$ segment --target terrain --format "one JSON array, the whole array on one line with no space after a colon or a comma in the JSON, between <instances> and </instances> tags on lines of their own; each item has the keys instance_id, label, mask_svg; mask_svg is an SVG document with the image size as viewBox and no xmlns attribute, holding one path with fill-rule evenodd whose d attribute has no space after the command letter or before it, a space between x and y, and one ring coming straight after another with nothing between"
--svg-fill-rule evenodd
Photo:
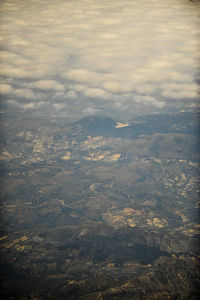
<instances>
[{"instance_id":1,"label":"terrain","mask_svg":"<svg viewBox=\"0 0 200 300\"><path fill-rule=\"evenodd\" d=\"M15 118L2 114L1 119L1 152L0 156L1 176L1 233L0 237L1 257L1 299L162 299L199 299L198 287L200 282L199 265L199 184L198 125L199 115L192 113L179 113L177 114L153 115L135 118L129 122L98 116L91 116L72 122L64 118L25 118L22 114Z\"/></svg>"}]
</instances>

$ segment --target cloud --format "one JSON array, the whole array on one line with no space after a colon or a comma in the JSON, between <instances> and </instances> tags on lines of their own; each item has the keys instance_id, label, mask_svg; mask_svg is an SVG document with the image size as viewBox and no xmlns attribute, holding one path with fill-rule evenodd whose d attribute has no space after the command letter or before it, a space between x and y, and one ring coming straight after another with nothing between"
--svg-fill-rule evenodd
<instances>
[{"instance_id":1,"label":"cloud","mask_svg":"<svg viewBox=\"0 0 200 300\"><path fill-rule=\"evenodd\" d=\"M165 105L166 104L162 101L158 101L156 98L148 96L135 96L134 101L137 103L144 105L150 105L160 109L161 107L162 109Z\"/></svg>"},{"instance_id":2,"label":"cloud","mask_svg":"<svg viewBox=\"0 0 200 300\"><path fill-rule=\"evenodd\" d=\"M200 88L198 84L191 83L191 84L186 83L182 84L173 83L169 83L167 84L163 84L161 87L162 89L178 91L186 90L190 91L197 92L200 90Z\"/></svg>"},{"instance_id":3,"label":"cloud","mask_svg":"<svg viewBox=\"0 0 200 300\"><path fill-rule=\"evenodd\" d=\"M21 67L8 65L4 64L1 64L0 75L0 76L7 77L20 78L18 79L24 78L28 78L32 77L31 73L29 72L25 69Z\"/></svg>"},{"instance_id":4,"label":"cloud","mask_svg":"<svg viewBox=\"0 0 200 300\"><path fill-rule=\"evenodd\" d=\"M107 99L109 97L108 93L107 93L104 91L100 89L91 88L87 88L89 89L84 90L84 95L87 97L92 98L96 98Z\"/></svg>"},{"instance_id":5,"label":"cloud","mask_svg":"<svg viewBox=\"0 0 200 300\"><path fill-rule=\"evenodd\" d=\"M117 82L111 82L107 81L109 82L105 82L103 85L104 88L109 91L113 93L114 93L120 92L120 84Z\"/></svg>"},{"instance_id":6,"label":"cloud","mask_svg":"<svg viewBox=\"0 0 200 300\"><path fill-rule=\"evenodd\" d=\"M5 63L5 62L10 64L19 65L25 65L29 63L30 62L29 60L14 53L13 53L6 51L0 51L0 57L2 62Z\"/></svg>"},{"instance_id":7,"label":"cloud","mask_svg":"<svg viewBox=\"0 0 200 300\"><path fill-rule=\"evenodd\" d=\"M52 105L53 107L56 111L60 111L64 109L65 109L65 104L63 103L55 103Z\"/></svg>"},{"instance_id":8,"label":"cloud","mask_svg":"<svg viewBox=\"0 0 200 300\"><path fill-rule=\"evenodd\" d=\"M164 91L163 90L162 94L165 98L166 97L174 99L181 99L190 98L192 99L199 98L199 94L197 92L189 90L177 91L169 91L171 90L167 91L168 90Z\"/></svg>"},{"instance_id":9,"label":"cloud","mask_svg":"<svg viewBox=\"0 0 200 300\"><path fill-rule=\"evenodd\" d=\"M56 82L58 81L52 80L41 80L39 81L38 81L26 84L30 87L30 88L42 90L51 90L60 91L64 91L65 89L63 85L63 84Z\"/></svg>"},{"instance_id":10,"label":"cloud","mask_svg":"<svg viewBox=\"0 0 200 300\"><path fill-rule=\"evenodd\" d=\"M73 69L66 73L63 73L63 77L68 79L72 81L81 82L88 82L96 80L98 80L99 77L97 73L92 72L86 69Z\"/></svg>"},{"instance_id":11,"label":"cloud","mask_svg":"<svg viewBox=\"0 0 200 300\"><path fill-rule=\"evenodd\" d=\"M24 88L20 89L16 89L12 91L12 93L15 97L19 98L32 99L36 99L36 96L31 90Z\"/></svg>"},{"instance_id":12,"label":"cloud","mask_svg":"<svg viewBox=\"0 0 200 300\"><path fill-rule=\"evenodd\" d=\"M0 88L1 94L11 96L17 103L22 98L30 101L26 107L33 110L39 107L33 103L45 100L40 109L51 106L59 115L61 111L58 101L71 105L71 110L80 116L80 102L89 108L101 101L106 112L114 107L120 113L122 108L127 114L165 109L171 111L172 105L179 107L186 105L184 99L197 99L198 91L195 81L195 77L198 71L198 54L199 40L198 35L200 3L187 1L161 0L138 1L126 0L122 1L118 0L113 1L101 0L77 0L75 6L73 1L57 0L49 0L31 1L31 5L27 5L26 1L7 0L1 3L2 27L1 35L0 68L1 84ZM169 98L177 100L175 105Z\"/></svg>"},{"instance_id":13,"label":"cloud","mask_svg":"<svg viewBox=\"0 0 200 300\"><path fill-rule=\"evenodd\" d=\"M156 87L154 86L152 85L154 84L142 84L144 85L140 85L136 86L135 90L139 93L142 94L151 94L155 91Z\"/></svg>"},{"instance_id":14,"label":"cloud","mask_svg":"<svg viewBox=\"0 0 200 300\"><path fill-rule=\"evenodd\" d=\"M41 109L41 107L45 106L45 103L41 101L42 102L31 102L27 104L21 104L22 108L25 110L36 110Z\"/></svg>"},{"instance_id":15,"label":"cloud","mask_svg":"<svg viewBox=\"0 0 200 300\"><path fill-rule=\"evenodd\" d=\"M103 83L103 87L110 92L115 93L124 93L132 91L134 89L133 87L133 83L128 81L123 81L125 82L121 81L117 82L116 81L112 82L113 81L108 81Z\"/></svg>"},{"instance_id":16,"label":"cloud","mask_svg":"<svg viewBox=\"0 0 200 300\"><path fill-rule=\"evenodd\" d=\"M186 99L184 98L194 99L199 98L199 92L200 90L198 85L196 84L190 83L192 84L185 83L181 83L179 84L175 83L171 83L169 84L163 84L162 87L163 91L162 92L162 96L174 99Z\"/></svg>"},{"instance_id":17,"label":"cloud","mask_svg":"<svg viewBox=\"0 0 200 300\"><path fill-rule=\"evenodd\" d=\"M45 102L41 101L35 102L23 103L19 102L14 99L10 99L7 101L8 105L9 105L13 108L14 108L15 112L17 110L33 111L36 110L40 110L40 109L45 107L46 109L46 105Z\"/></svg>"},{"instance_id":18,"label":"cloud","mask_svg":"<svg viewBox=\"0 0 200 300\"><path fill-rule=\"evenodd\" d=\"M64 96L65 98L76 99L78 97L76 92L72 90L68 91Z\"/></svg>"},{"instance_id":19,"label":"cloud","mask_svg":"<svg viewBox=\"0 0 200 300\"><path fill-rule=\"evenodd\" d=\"M89 115L93 115L97 113L99 113L99 109L91 107L88 107L83 110L84 114Z\"/></svg>"},{"instance_id":20,"label":"cloud","mask_svg":"<svg viewBox=\"0 0 200 300\"><path fill-rule=\"evenodd\" d=\"M85 90L86 88L86 86L78 84L74 84L76 85L70 85L67 87L72 88L78 92L81 92Z\"/></svg>"},{"instance_id":21,"label":"cloud","mask_svg":"<svg viewBox=\"0 0 200 300\"><path fill-rule=\"evenodd\" d=\"M10 85L6 84L0 84L0 94L1 94L5 95L10 93L12 91L12 87Z\"/></svg>"},{"instance_id":22,"label":"cloud","mask_svg":"<svg viewBox=\"0 0 200 300\"><path fill-rule=\"evenodd\" d=\"M25 104L23 105L23 109L26 110L32 110L36 108L36 104L32 102L31 103Z\"/></svg>"}]
</instances>

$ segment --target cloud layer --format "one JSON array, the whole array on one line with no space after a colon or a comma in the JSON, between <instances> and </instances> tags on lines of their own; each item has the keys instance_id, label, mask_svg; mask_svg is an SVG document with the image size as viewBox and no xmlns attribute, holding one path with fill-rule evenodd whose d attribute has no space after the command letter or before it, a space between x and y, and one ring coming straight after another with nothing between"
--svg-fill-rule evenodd
<instances>
[{"instance_id":1,"label":"cloud layer","mask_svg":"<svg viewBox=\"0 0 200 300\"><path fill-rule=\"evenodd\" d=\"M69 113L77 117L90 112L98 113L122 113L130 116L136 113L151 113L172 110L188 109L196 105L199 95L199 88L195 80L198 72L198 60L200 56L198 52L199 19L200 3L196 1L162 0L115 0L79 0L75 1L69 0L30 0L28 5L26 0L6 0L0 6L2 22L0 35L1 47L0 55L1 61L0 73L1 79L0 92L10 105L14 105L20 109L54 113L59 114Z\"/></svg>"}]
</instances>

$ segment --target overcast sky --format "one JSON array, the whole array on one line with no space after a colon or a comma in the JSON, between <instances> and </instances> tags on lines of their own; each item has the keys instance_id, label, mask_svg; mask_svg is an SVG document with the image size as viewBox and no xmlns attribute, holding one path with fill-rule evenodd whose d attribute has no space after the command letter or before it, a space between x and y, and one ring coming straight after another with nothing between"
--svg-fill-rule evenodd
<instances>
[{"instance_id":1,"label":"overcast sky","mask_svg":"<svg viewBox=\"0 0 200 300\"><path fill-rule=\"evenodd\" d=\"M197 79L199 54L200 6L200 1L177 0L27 0L5 0L0 3L1 17L1 30L0 35L1 49L0 54L1 60L0 73L1 79L0 92L3 96L3 100L9 109L24 112L28 111L34 114L59 115L71 115L75 118L93 114L108 115L128 119L135 115L150 113L171 112L194 109L198 104L198 88Z\"/></svg>"}]
</instances>

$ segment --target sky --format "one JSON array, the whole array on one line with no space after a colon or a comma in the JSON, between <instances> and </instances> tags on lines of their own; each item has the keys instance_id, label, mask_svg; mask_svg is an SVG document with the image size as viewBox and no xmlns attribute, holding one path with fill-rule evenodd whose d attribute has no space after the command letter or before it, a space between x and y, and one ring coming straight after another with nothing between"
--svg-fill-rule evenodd
<instances>
[{"instance_id":1,"label":"sky","mask_svg":"<svg viewBox=\"0 0 200 300\"><path fill-rule=\"evenodd\" d=\"M178 0L30 0L2 0L0 6L1 25L0 30L0 87L1 101L8 110L35 115L58 116L64 116L76 119L89 115L104 115L127 120L137 115L197 110L199 100L198 71L200 54L199 40L200 22L200 1Z\"/></svg>"}]
</instances>

